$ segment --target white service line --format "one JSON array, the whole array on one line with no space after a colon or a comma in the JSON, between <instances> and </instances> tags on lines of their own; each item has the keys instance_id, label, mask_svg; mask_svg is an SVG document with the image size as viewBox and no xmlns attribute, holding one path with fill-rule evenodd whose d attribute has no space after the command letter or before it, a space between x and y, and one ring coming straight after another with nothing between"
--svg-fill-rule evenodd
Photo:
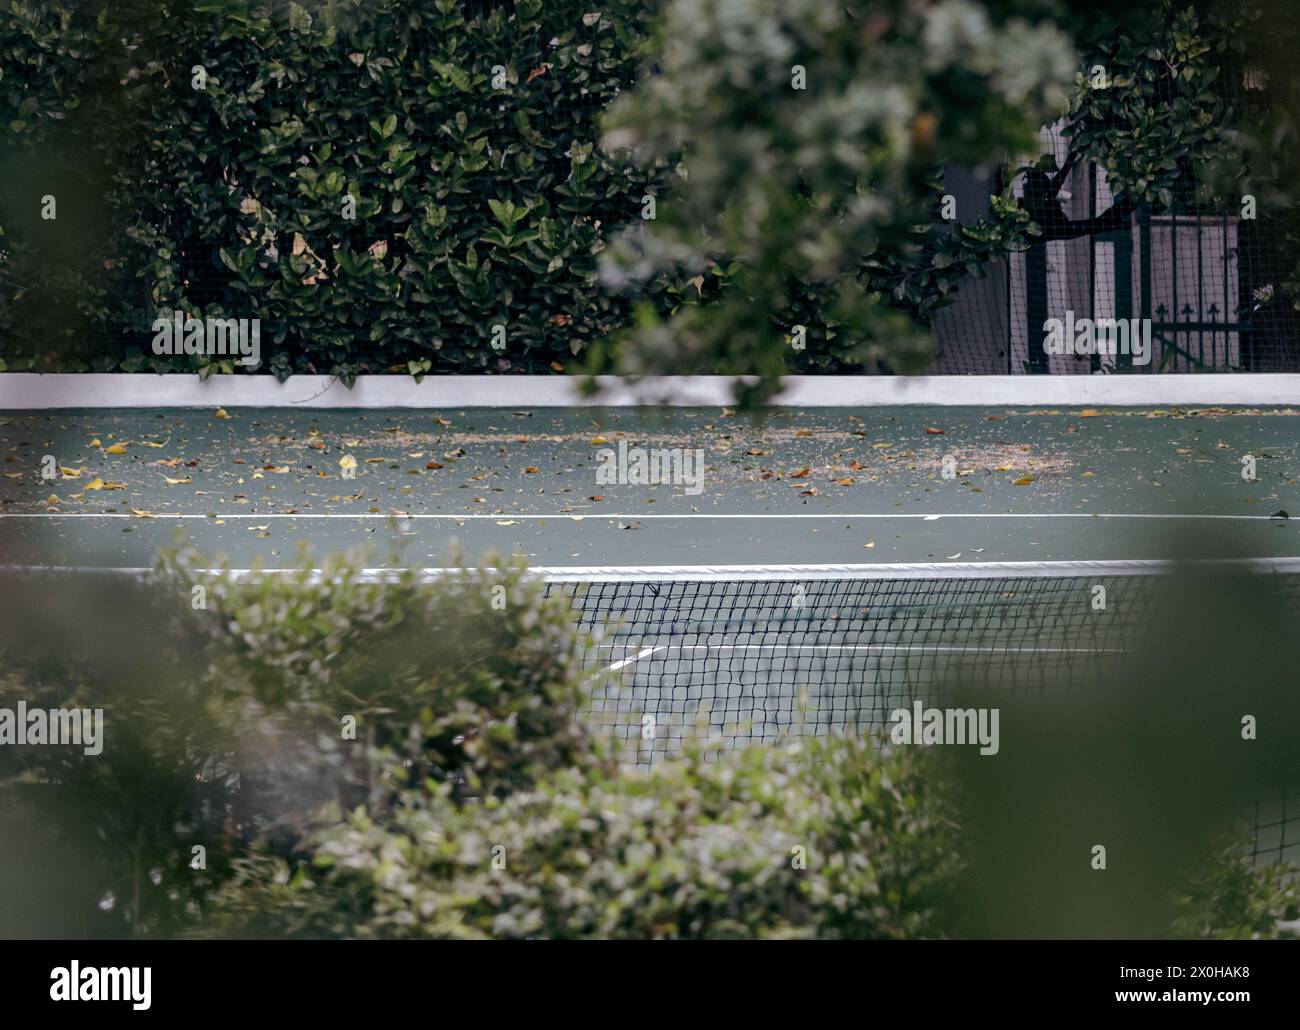
<instances>
[{"instance_id":1,"label":"white service line","mask_svg":"<svg viewBox=\"0 0 1300 1030\"><path fill-rule=\"evenodd\" d=\"M633 657L624 659L614 663L609 666L610 671L617 670L634 663L659 651L664 650L666 646L662 645L658 646L645 648Z\"/></svg>"},{"instance_id":2,"label":"white service line","mask_svg":"<svg viewBox=\"0 0 1300 1030\"><path fill-rule=\"evenodd\" d=\"M579 514L565 513L540 514L346 513L257 513L207 514L158 513L138 515L132 513L54 512L1 512L0 518L21 519L64 519L93 518L206 520L211 521L237 519L260 520L272 519L429 520L471 521L476 520L506 521L587 520L810 520L827 519L888 520L895 519L937 521L947 519L1129 519L1174 520L1284 521L1281 517L1267 515L1184 513L1092 513L1082 512L1016 513L989 513L971 512L934 514L912 513L717 513L650 514L642 513Z\"/></svg>"}]
</instances>

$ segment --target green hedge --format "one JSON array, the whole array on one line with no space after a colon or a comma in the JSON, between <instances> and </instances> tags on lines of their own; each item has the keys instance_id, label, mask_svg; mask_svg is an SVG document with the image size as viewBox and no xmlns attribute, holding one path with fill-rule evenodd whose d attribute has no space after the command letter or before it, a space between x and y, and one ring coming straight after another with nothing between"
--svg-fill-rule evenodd
<instances>
[{"instance_id":1,"label":"green hedge","mask_svg":"<svg viewBox=\"0 0 1300 1030\"><path fill-rule=\"evenodd\" d=\"M634 82L652 0L594 4L569 0L461 3L450 0L352 0L311 5L151 0L134 4L15 3L0 10L0 128L5 140L0 199L0 332L16 344L5 349L9 368L234 371L230 363L198 357L156 358L151 349L153 319L177 308L197 317L260 317L264 359L275 374L380 372L557 370L627 320L628 302L603 293L595 278L606 232L641 216L642 196L660 192L666 179L609 159L598 149L597 117L614 96ZM56 196L57 219L39 217L44 195ZM491 347L494 325L506 326L505 349ZM195 65L207 73L205 89L194 89ZM355 219L343 217L346 196L355 198Z\"/></svg>"},{"instance_id":2,"label":"green hedge","mask_svg":"<svg viewBox=\"0 0 1300 1030\"><path fill-rule=\"evenodd\" d=\"M0 936L693 937L932 937L970 934L970 798L954 795L940 749L878 748L861 736L713 751L701 744L647 772L620 769L580 716L593 688L568 607L512 561L423 584L409 571L384 584L363 580L364 555L302 559L290 574L240 579L209 571L202 557L186 550L166 558L160 574L129 586L109 578L0 576L0 706L104 708L103 752L86 758L77 747L0 747ZM1274 936L1297 911L1296 883L1249 866L1237 840L1197 867L1165 925L1176 936ZM1004 842L1025 877L1059 876L1010 839Z\"/></svg>"}]
</instances>

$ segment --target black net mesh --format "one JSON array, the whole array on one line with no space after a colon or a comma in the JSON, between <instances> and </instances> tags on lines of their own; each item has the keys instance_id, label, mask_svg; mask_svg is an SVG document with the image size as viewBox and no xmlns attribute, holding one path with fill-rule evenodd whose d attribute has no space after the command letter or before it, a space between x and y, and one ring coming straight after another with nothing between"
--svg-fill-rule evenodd
<instances>
[{"instance_id":1,"label":"black net mesh","mask_svg":"<svg viewBox=\"0 0 1300 1030\"><path fill-rule=\"evenodd\" d=\"M679 752L686 737L712 736L725 748L840 730L881 733L892 711L919 702L939 706L973 686L1001 705L1050 691L1085 690L1114 678L1151 625L1158 577L1137 575L906 579L852 578L781 580L762 577L686 580L606 579L549 585L570 598L579 623L596 641L585 657L589 667L608 671L611 683L595 692L589 714L591 726L611 740L621 760L646 765ZM1255 854L1263 860L1300 860L1300 795L1281 789L1262 799L1253 817ZM1300 577L1284 577L1284 596L1300 615ZM1105 609L1093 604L1104 589Z\"/></svg>"}]
</instances>

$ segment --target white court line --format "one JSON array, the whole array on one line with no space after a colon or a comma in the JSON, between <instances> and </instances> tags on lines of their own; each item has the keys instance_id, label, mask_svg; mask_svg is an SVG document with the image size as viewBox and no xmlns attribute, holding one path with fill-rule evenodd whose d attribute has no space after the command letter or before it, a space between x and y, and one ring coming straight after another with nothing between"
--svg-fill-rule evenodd
<instances>
[{"instance_id":1,"label":"white court line","mask_svg":"<svg viewBox=\"0 0 1300 1030\"><path fill-rule=\"evenodd\" d=\"M1168 575L1180 569L1192 572L1300 574L1300 557L1194 559L1179 563L1164 559L1086 559L965 562L751 564L580 566L530 566L526 573L553 583L585 583L704 582L832 580L956 580L974 579ZM0 565L2 573L85 573L146 578L156 571L148 566L105 566L12 564ZM385 581L402 572L415 571L426 581L458 573L457 567L367 567L356 571L357 578L364 582ZM232 568L207 567L190 570L197 575L219 576L227 571L237 579L261 575L292 576L301 573L297 568ZM322 570L318 567L309 570L308 581L318 582Z\"/></svg>"},{"instance_id":2,"label":"white court line","mask_svg":"<svg viewBox=\"0 0 1300 1030\"><path fill-rule=\"evenodd\" d=\"M571 513L523 514L362 513L250 513L212 514L151 513L143 516L130 513L58 512L21 513L17 512L0 512L0 519L67 519L90 518L155 520L182 519L214 521L235 519L264 520L268 519L435 520L471 521L475 520L512 521L657 520L801 520L836 519L881 520L900 519L934 521L949 519L1116 519L1274 521L1275 515L1258 515L1185 513L1098 513L1076 512L1016 513L993 512L927 513L717 513L649 514L645 513L575 514Z\"/></svg>"},{"instance_id":3,"label":"white court line","mask_svg":"<svg viewBox=\"0 0 1300 1030\"><path fill-rule=\"evenodd\" d=\"M609 666L609 671L617 670L666 648L663 646L656 646L654 647L645 648L633 657L618 661Z\"/></svg>"}]
</instances>

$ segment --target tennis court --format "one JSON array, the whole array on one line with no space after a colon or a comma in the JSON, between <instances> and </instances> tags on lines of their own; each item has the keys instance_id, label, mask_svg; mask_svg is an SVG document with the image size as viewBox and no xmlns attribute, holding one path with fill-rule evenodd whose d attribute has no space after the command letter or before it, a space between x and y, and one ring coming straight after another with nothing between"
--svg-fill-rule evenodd
<instances>
[{"instance_id":1,"label":"tennis court","mask_svg":"<svg viewBox=\"0 0 1300 1030\"><path fill-rule=\"evenodd\" d=\"M1300 552L1293 513L1300 512L1300 413L1290 408L981 408L776 408L753 417L722 408L475 408L438 410L124 409L0 413L0 544L4 565L140 571L180 532L208 558L236 569L292 567L303 541L318 555L365 545L377 572L393 562L433 572L487 551L522 556L571 600L581 625L601 634L586 661L611 677L593 701L592 721L630 762L649 763L678 751L685 736L705 728L731 745L838 728L881 731L891 711L917 700L940 704L951 686L985 685L1006 701L1069 683L1102 682L1139 641L1151 617L1156 585L1181 535L1195 533L1198 559L1278 573L1288 605L1300 610ZM686 483L619 482L601 469L601 453L632 454L637 449L702 451L702 474ZM1300 804L1283 794L1256 813L1256 851L1270 858L1300 855Z\"/></svg>"}]
</instances>

